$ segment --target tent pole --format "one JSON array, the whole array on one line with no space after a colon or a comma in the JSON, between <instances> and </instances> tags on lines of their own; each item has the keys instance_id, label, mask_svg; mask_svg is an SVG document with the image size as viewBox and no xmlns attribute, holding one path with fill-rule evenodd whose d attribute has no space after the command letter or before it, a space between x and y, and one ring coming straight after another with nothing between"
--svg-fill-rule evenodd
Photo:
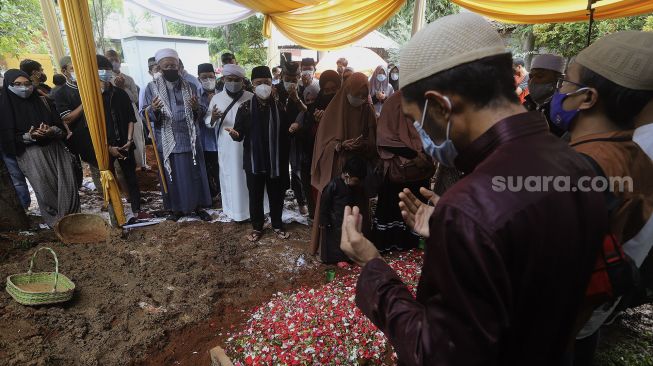
<instances>
[{"instance_id":1,"label":"tent pole","mask_svg":"<svg viewBox=\"0 0 653 366\"><path fill-rule=\"evenodd\" d=\"M55 7L53 0L40 0L40 3L44 19L44 23L50 47L55 59L55 63L58 68L60 68L59 62L65 54L63 39L57 18Z\"/></svg>"},{"instance_id":2,"label":"tent pole","mask_svg":"<svg viewBox=\"0 0 653 366\"><path fill-rule=\"evenodd\" d=\"M592 31L594 20L594 15L595 9L591 6L598 0L588 0L588 7L587 7L589 18L589 25L587 41L587 47L589 47L591 43Z\"/></svg>"},{"instance_id":3,"label":"tent pole","mask_svg":"<svg viewBox=\"0 0 653 366\"><path fill-rule=\"evenodd\" d=\"M412 27L412 31L411 35L413 35L419 31L423 26L425 22L426 0L415 0L415 4L414 9Z\"/></svg>"}]
</instances>

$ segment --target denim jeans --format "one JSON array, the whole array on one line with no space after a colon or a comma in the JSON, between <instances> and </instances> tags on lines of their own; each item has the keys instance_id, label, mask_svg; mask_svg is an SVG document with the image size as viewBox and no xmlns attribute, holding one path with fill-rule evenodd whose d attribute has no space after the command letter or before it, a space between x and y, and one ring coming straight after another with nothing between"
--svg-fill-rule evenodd
<instances>
[{"instance_id":1,"label":"denim jeans","mask_svg":"<svg viewBox=\"0 0 653 366\"><path fill-rule=\"evenodd\" d=\"M2 157L9 172L15 189L22 206L26 209L30 206L31 200L30 194L26 179L19 167L15 156L2 153Z\"/></svg>"}]
</instances>

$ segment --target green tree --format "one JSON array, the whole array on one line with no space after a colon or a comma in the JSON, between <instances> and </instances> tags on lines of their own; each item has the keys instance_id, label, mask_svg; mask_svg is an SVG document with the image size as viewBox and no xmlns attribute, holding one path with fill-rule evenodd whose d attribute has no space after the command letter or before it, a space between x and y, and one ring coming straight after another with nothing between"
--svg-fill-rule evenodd
<instances>
[{"instance_id":1,"label":"green tree","mask_svg":"<svg viewBox=\"0 0 653 366\"><path fill-rule=\"evenodd\" d=\"M538 24L533 26L533 31L536 47L540 47L568 58L575 56L583 49L587 46L587 38L589 27L588 22L577 22L573 23L556 23ZM647 22L653 23L653 20L648 21L652 16L641 15L637 16L614 19L601 20L594 23L591 38L592 43L599 38L611 33L624 30L640 30L645 29Z\"/></svg>"},{"instance_id":2,"label":"green tree","mask_svg":"<svg viewBox=\"0 0 653 366\"><path fill-rule=\"evenodd\" d=\"M118 12L122 9L122 0L88 0L89 9L96 46L99 52L104 53L106 47L109 43L105 36L105 28L106 22L111 15Z\"/></svg>"},{"instance_id":3,"label":"green tree","mask_svg":"<svg viewBox=\"0 0 653 366\"><path fill-rule=\"evenodd\" d=\"M386 21L382 26L378 28L378 31L391 38L401 45L408 41L411 37L415 0L407 0L397 13ZM428 24L441 17L459 12L458 6L447 0L427 0L426 4L425 19ZM397 50L391 50L389 58L391 62L397 62L399 57Z\"/></svg>"},{"instance_id":4,"label":"green tree","mask_svg":"<svg viewBox=\"0 0 653 366\"><path fill-rule=\"evenodd\" d=\"M644 31L653 31L653 15L651 15L646 18L645 24L643 28Z\"/></svg>"},{"instance_id":5,"label":"green tree","mask_svg":"<svg viewBox=\"0 0 653 366\"><path fill-rule=\"evenodd\" d=\"M266 63L267 54L264 45L265 39L262 34L263 20L262 16L252 16L240 22L219 27L211 28L192 26L170 21L168 24L168 32L175 35L200 37L209 39L209 50L211 61L217 63L222 52L231 52L235 54L238 61L241 65L247 68L257 65L261 65Z\"/></svg>"},{"instance_id":6,"label":"green tree","mask_svg":"<svg viewBox=\"0 0 653 366\"><path fill-rule=\"evenodd\" d=\"M38 0L0 0L0 56L5 57L15 57L23 53L48 53L47 37L43 25L44 22L39 2Z\"/></svg>"}]
</instances>

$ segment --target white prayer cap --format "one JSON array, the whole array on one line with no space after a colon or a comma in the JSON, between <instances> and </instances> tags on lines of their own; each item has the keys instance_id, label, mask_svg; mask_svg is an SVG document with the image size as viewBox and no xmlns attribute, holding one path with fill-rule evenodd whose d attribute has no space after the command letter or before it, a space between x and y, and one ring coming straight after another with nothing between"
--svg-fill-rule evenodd
<instances>
[{"instance_id":1,"label":"white prayer cap","mask_svg":"<svg viewBox=\"0 0 653 366\"><path fill-rule=\"evenodd\" d=\"M155 54L155 60L158 64L163 58L175 58L175 59L179 60L179 57L177 51L173 49L169 48L159 49Z\"/></svg>"},{"instance_id":2,"label":"white prayer cap","mask_svg":"<svg viewBox=\"0 0 653 366\"><path fill-rule=\"evenodd\" d=\"M541 54L534 58L531 64L531 69L542 69L554 71L559 73L564 74L565 70L565 65L566 63L564 58L560 56L552 54Z\"/></svg>"},{"instance_id":3,"label":"white prayer cap","mask_svg":"<svg viewBox=\"0 0 653 366\"><path fill-rule=\"evenodd\" d=\"M454 67L484 58L508 53L503 41L499 34L489 22L479 15L471 13L461 13L443 17L431 23L414 35L410 41L401 49L400 64L400 88Z\"/></svg>"},{"instance_id":4,"label":"white prayer cap","mask_svg":"<svg viewBox=\"0 0 653 366\"><path fill-rule=\"evenodd\" d=\"M245 76L245 69L238 65L234 64L225 64L223 67L222 71L222 75L225 76L236 76L242 78L246 77Z\"/></svg>"}]
</instances>

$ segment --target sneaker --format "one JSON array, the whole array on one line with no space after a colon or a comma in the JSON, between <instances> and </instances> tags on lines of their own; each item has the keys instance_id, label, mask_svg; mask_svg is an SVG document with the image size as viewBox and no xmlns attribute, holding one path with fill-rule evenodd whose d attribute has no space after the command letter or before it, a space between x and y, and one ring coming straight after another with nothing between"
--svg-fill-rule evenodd
<instances>
[{"instance_id":1,"label":"sneaker","mask_svg":"<svg viewBox=\"0 0 653 366\"><path fill-rule=\"evenodd\" d=\"M183 215L179 213L170 213L170 214L166 216L166 220L176 222L183 217Z\"/></svg>"},{"instance_id":2,"label":"sneaker","mask_svg":"<svg viewBox=\"0 0 653 366\"><path fill-rule=\"evenodd\" d=\"M206 211L204 210L197 210L196 213L202 221L209 222L213 220L212 216Z\"/></svg>"},{"instance_id":3,"label":"sneaker","mask_svg":"<svg viewBox=\"0 0 653 366\"><path fill-rule=\"evenodd\" d=\"M139 220L145 220L152 219L154 216L144 211L139 211L139 212L135 214L135 218Z\"/></svg>"}]
</instances>

